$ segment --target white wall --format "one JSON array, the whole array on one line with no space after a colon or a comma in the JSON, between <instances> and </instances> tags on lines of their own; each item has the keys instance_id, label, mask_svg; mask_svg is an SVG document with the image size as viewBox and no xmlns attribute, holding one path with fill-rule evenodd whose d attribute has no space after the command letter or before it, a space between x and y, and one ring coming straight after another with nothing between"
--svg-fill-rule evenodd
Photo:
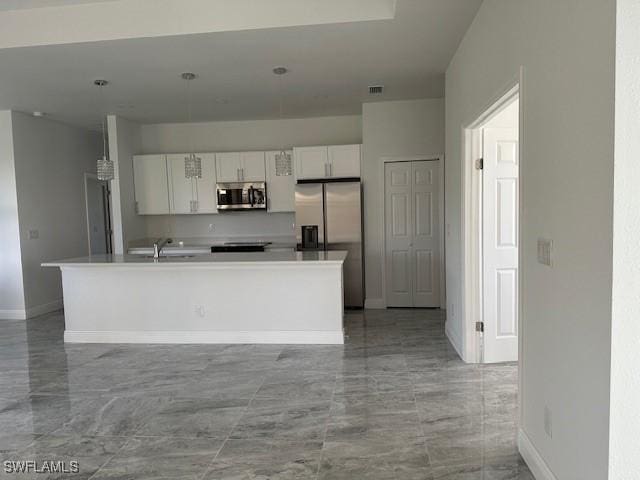
<instances>
[{"instance_id":1,"label":"white wall","mask_svg":"<svg viewBox=\"0 0 640 480\"><path fill-rule=\"evenodd\" d=\"M435 155L444 153L444 99L439 99L416 100L370 103L363 104L363 146L364 156L362 172L364 195L365 254L366 293L368 306L377 306L385 303L382 282L382 275L384 258L383 245L383 227L384 193L380 189L380 165L382 157L396 156Z\"/></svg>"},{"instance_id":2,"label":"white wall","mask_svg":"<svg viewBox=\"0 0 640 480\"><path fill-rule=\"evenodd\" d=\"M640 434L640 383L638 373L640 362L640 213L640 44L638 34L640 30L640 3L636 0L617 0L616 95L615 182L614 206L612 322L612 342L610 416L610 449L609 480L623 480L637 477L640 470L640 453L638 449L638 438Z\"/></svg>"},{"instance_id":3,"label":"white wall","mask_svg":"<svg viewBox=\"0 0 640 480\"><path fill-rule=\"evenodd\" d=\"M156 238L168 236L176 239L185 238L208 237L269 237L288 236L293 239L295 232L293 228L295 217L293 213L239 212L228 212L212 215L147 216L147 238Z\"/></svg>"},{"instance_id":4,"label":"white wall","mask_svg":"<svg viewBox=\"0 0 640 480\"><path fill-rule=\"evenodd\" d=\"M296 146L362 143L362 116L337 116L297 119L219 122L141 125L141 153L182 153L192 149L204 152L271 150ZM294 215L289 213L268 214L257 212L237 212L214 215L175 216L147 216L146 237L176 236L181 237L244 236L293 236ZM209 225L213 225L213 230L209 231Z\"/></svg>"},{"instance_id":5,"label":"white wall","mask_svg":"<svg viewBox=\"0 0 640 480\"><path fill-rule=\"evenodd\" d=\"M558 479L600 480L607 478L611 304L613 165L615 0L485 0L449 67L446 82L446 212L450 233L447 239L447 293L456 315L450 319L461 330L462 298L462 177L461 128L476 119L525 67L522 92L524 124L521 133L523 215L521 221L522 276L522 329L522 431ZM536 263L536 244L538 236L554 240L554 266L550 268ZM552 411L553 439L546 435L543 424L545 405Z\"/></svg>"},{"instance_id":6,"label":"white wall","mask_svg":"<svg viewBox=\"0 0 640 480\"><path fill-rule=\"evenodd\" d=\"M0 319L14 319L23 318L25 306L20 251L20 237L18 219L18 211L13 144L12 122L11 111L0 111Z\"/></svg>"},{"instance_id":7,"label":"white wall","mask_svg":"<svg viewBox=\"0 0 640 480\"><path fill-rule=\"evenodd\" d=\"M357 116L344 116L295 119L189 123L154 124L141 126L141 153L183 153L192 150L204 152L244 151L257 150L271 150L296 146L362 143L362 116Z\"/></svg>"},{"instance_id":8,"label":"white wall","mask_svg":"<svg viewBox=\"0 0 640 480\"><path fill-rule=\"evenodd\" d=\"M114 115L109 115L107 119L108 127L110 159L114 161L115 172L114 179L110 182L112 202L111 206L113 230L113 250L115 254L121 254L125 252L130 241L146 237L147 233L146 217L137 215L135 209L135 198L132 155L142 153L140 125Z\"/></svg>"},{"instance_id":9,"label":"white wall","mask_svg":"<svg viewBox=\"0 0 640 480\"><path fill-rule=\"evenodd\" d=\"M17 112L12 112L15 167L20 231L21 255L25 302L28 317L61 307L62 291L59 270L40 267L41 262L57 259L84 256L88 254L84 181L84 173L95 172L98 149L97 135L92 132ZM38 230L38 239L29 239L29 230Z\"/></svg>"}]
</instances>

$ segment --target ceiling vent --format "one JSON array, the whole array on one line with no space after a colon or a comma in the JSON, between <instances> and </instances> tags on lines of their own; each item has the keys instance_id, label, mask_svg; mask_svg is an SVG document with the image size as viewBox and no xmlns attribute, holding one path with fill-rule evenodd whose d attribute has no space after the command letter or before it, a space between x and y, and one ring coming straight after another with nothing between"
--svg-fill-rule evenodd
<instances>
[{"instance_id":1,"label":"ceiling vent","mask_svg":"<svg viewBox=\"0 0 640 480\"><path fill-rule=\"evenodd\" d=\"M376 85L372 86L369 86L369 94L372 95L380 95L383 93L384 87L383 85Z\"/></svg>"}]
</instances>

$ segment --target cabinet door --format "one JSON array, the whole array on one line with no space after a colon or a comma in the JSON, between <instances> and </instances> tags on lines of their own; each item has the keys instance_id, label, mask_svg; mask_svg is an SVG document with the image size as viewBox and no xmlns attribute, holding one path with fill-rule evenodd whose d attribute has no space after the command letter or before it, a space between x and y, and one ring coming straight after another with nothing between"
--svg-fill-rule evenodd
<instances>
[{"instance_id":1,"label":"cabinet door","mask_svg":"<svg viewBox=\"0 0 640 480\"><path fill-rule=\"evenodd\" d=\"M298 179L320 179L328 176L328 150L326 146L320 146L318 147L303 147L294 149L296 177Z\"/></svg>"},{"instance_id":2,"label":"cabinet door","mask_svg":"<svg viewBox=\"0 0 640 480\"><path fill-rule=\"evenodd\" d=\"M133 157L134 183L135 196L137 204L137 212L142 215L167 214L170 212L169 204L168 175L166 157L163 155L142 155Z\"/></svg>"},{"instance_id":3,"label":"cabinet door","mask_svg":"<svg viewBox=\"0 0 640 480\"><path fill-rule=\"evenodd\" d=\"M292 175L277 175L276 164L276 155L280 153L279 151L265 152L267 171L267 204L269 212L295 212L295 178L292 171ZM291 151L286 153L292 154Z\"/></svg>"},{"instance_id":4,"label":"cabinet door","mask_svg":"<svg viewBox=\"0 0 640 480\"><path fill-rule=\"evenodd\" d=\"M241 180L247 182L265 182L265 152L243 152L240 154L241 162Z\"/></svg>"},{"instance_id":5,"label":"cabinet door","mask_svg":"<svg viewBox=\"0 0 640 480\"><path fill-rule=\"evenodd\" d=\"M216 160L217 182L236 182L240 181L240 170L241 168L240 153L236 152L229 152L225 153L219 153L215 155Z\"/></svg>"},{"instance_id":6,"label":"cabinet door","mask_svg":"<svg viewBox=\"0 0 640 480\"><path fill-rule=\"evenodd\" d=\"M192 201L198 199L195 195L195 180L185 178L185 158L189 154L171 154L167 156L170 193L169 197L170 201L170 212L176 214L187 214L192 213Z\"/></svg>"},{"instance_id":7,"label":"cabinet door","mask_svg":"<svg viewBox=\"0 0 640 480\"><path fill-rule=\"evenodd\" d=\"M206 154L198 154L202 160L202 179L196 179L197 194L198 204L197 213L217 214L216 181L215 154L210 153Z\"/></svg>"},{"instance_id":8,"label":"cabinet door","mask_svg":"<svg viewBox=\"0 0 640 480\"><path fill-rule=\"evenodd\" d=\"M350 177L360 177L361 151L361 145L340 145L336 146L328 146L328 154L330 166L330 173L331 177L345 178Z\"/></svg>"}]
</instances>

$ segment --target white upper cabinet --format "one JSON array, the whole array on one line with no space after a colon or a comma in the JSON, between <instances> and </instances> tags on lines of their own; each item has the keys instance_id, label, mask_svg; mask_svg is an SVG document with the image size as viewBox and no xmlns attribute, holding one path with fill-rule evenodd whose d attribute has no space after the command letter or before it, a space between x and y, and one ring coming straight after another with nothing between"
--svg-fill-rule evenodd
<instances>
[{"instance_id":1,"label":"white upper cabinet","mask_svg":"<svg viewBox=\"0 0 640 480\"><path fill-rule=\"evenodd\" d=\"M328 146L328 157L330 165L330 176L339 178L360 177L361 155L361 145L341 145L337 146Z\"/></svg>"},{"instance_id":2,"label":"white upper cabinet","mask_svg":"<svg viewBox=\"0 0 640 480\"><path fill-rule=\"evenodd\" d=\"M250 182L265 182L266 175L265 174L265 152L241 152L240 156L241 162L241 181Z\"/></svg>"},{"instance_id":3,"label":"white upper cabinet","mask_svg":"<svg viewBox=\"0 0 640 480\"><path fill-rule=\"evenodd\" d=\"M197 195L198 204L197 205L197 213L218 213L217 206L216 184L217 182L215 160L215 154L212 153L198 154L202 160L202 179L196 179Z\"/></svg>"},{"instance_id":4,"label":"white upper cabinet","mask_svg":"<svg viewBox=\"0 0 640 480\"><path fill-rule=\"evenodd\" d=\"M217 181L222 183L227 182L236 182L241 181L240 178L241 160L239 152L228 152L224 153L219 153L215 154L216 161Z\"/></svg>"},{"instance_id":5,"label":"white upper cabinet","mask_svg":"<svg viewBox=\"0 0 640 480\"><path fill-rule=\"evenodd\" d=\"M185 179L185 158L188 154L184 154L156 155L146 155L134 156L133 160L134 168L134 185L138 211L141 215L164 214L188 214L203 213L214 214L218 213L217 208L215 185L216 183L215 154L196 154L202 159L202 179Z\"/></svg>"},{"instance_id":6,"label":"white upper cabinet","mask_svg":"<svg viewBox=\"0 0 640 480\"><path fill-rule=\"evenodd\" d=\"M317 147L306 147L294 148L296 178L301 179L316 179L328 177L328 150L326 146L319 146Z\"/></svg>"},{"instance_id":7,"label":"white upper cabinet","mask_svg":"<svg viewBox=\"0 0 640 480\"><path fill-rule=\"evenodd\" d=\"M217 174L218 182L265 182L265 156L264 152L228 152L226 153L220 153L216 154Z\"/></svg>"},{"instance_id":8,"label":"white upper cabinet","mask_svg":"<svg viewBox=\"0 0 640 480\"><path fill-rule=\"evenodd\" d=\"M170 198L170 209L171 213L180 214L184 214L193 213L193 201L197 199L195 191L195 181L185 178L185 158L188 154L172 154L167 156L168 174L170 189L169 200Z\"/></svg>"},{"instance_id":9,"label":"white upper cabinet","mask_svg":"<svg viewBox=\"0 0 640 480\"><path fill-rule=\"evenodd\" d=\"M278 175L276 167L276 156L280 151L265 152L267 172L266 170L267 180L267 206L269 212L291 212L295 211L295 178L293 174L289 175ZM292 154L291 151L286 153Z\"/></svg>"},{"instance_id":10,"label":"white upper cabinet","mask_svg":"<svg viewBox=\"0 0 640 480\"><path fill-rule=\"evenodd\" d=\"M138 155L133 157L134 184L136 205L137 213L143 215L153 215L166 214L170 213L167 160L165 155Z\"/></svg>"},{"instance_id":11,"label":"white upper cabinet","mask_svg":"<svg viewBox=\"0 0 640 480\"><path fill-rule=\"evenodd\" d=\"M296 175L297 179L316 179L337 178L360 177L361 145L340 145L336 146L322 146L294 148Z\"/></svg>"}]
</instances>

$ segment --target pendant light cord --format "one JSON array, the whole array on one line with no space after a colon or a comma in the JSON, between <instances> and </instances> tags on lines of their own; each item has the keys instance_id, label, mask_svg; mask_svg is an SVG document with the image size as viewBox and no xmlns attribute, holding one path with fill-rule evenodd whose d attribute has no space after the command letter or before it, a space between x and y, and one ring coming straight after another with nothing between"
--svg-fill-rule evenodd
<instances>
[{"instance_id":1,"label":"pendant light cord","mask_svg":"<svg viewBox=\"0 0 640 480\"><path fill-rule=\"evenodd\" d=\"M100 101L102 110L101 121L101 125L103 141L103 158L107 159L106 158L106 132L105 123L106 111L103 93L103 86L102 83L99 87L100 95Z\"/></svg>"}]
</instances>

